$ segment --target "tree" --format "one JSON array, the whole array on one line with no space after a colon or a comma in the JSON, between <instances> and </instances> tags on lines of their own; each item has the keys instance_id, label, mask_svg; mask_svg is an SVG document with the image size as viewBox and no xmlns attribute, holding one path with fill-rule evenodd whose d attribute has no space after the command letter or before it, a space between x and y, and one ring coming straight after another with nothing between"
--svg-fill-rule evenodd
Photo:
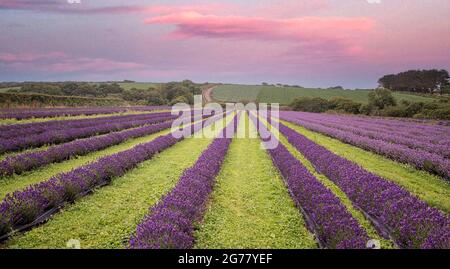
<instances>
[{"instance_id":1,"label":"tree","mask_svg":"<svg viewBox=\"0 0 450 269\"><path fill-rule=\"evenodd\" d=\"M107 83L103 83L98 86L98 91L102 96L106 96L110 94L122 94L124 91L124 89L120 87L120 85L116 83L109 84Z\"/></svg>"},{"instance_id":2,"label":"tree","mask_svg":"<svg viewBox=\"0 0 450 269\"><path fill-rule=\"evenodd\" d=\"M370 107L374 107L380 109L382 109L389 106L394 106L396 105L396 101L394 97L393 98L392 93L389 89L379 88L369 93L368 99L369 97L369 105Z\"/></svg>"},{"instance_id":3,"label":"tree","mask_svg":"<svg viewBox=\"0 0 450 269\"><path fill-rule=\"evenodd\" d=\"M431 70L411 70L397 74L386 75L379 79L378 83L383 87L389 89L393 91L407 91L421 93L431 93L438 92L442 94L442 90L445 89L449 82L450 77L448 71L442 70L433 69Z\"/></svg>"}]
</instances>

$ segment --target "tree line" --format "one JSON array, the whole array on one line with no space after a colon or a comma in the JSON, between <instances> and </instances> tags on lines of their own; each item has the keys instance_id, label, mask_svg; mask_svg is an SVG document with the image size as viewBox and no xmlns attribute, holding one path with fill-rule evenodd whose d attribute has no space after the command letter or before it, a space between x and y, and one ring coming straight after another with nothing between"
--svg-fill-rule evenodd
<instances>
[{"instance_id":1,"label":"tree line","mask_svg":"<svg viewBox=\"0 0 450 269\"><path fill-rule=\"evenodd\" d=\"M411 70L404 72L396 74L392 74L386 75L379 79L378 82L380 86L388 89L394 91L405 91L419 93L426 93L430 94L435 93L443 94L446 93L450 93L450 83L449 81L450 77L448 71L444 70L433 69L431 70Z\"/></svg>"},{"instance_id":2,"label":"tree line","mask_svg":"<svg viewBox=\"0 0 450 269\"><path fill-rule=\"evenodd\" d=\"M134 88L127 90L123 89L117 82L98 83L78 82L27 82L19 84L6 84L3 86L18 86L21 88L15 89L10 89L7 93L16 93L39 94L47 96L85 97L106 98L113 98L123 100L133 104L148 105L171 105L179 102L193 104L194 99L194 95L200 95L203 89L207 84L197 84L189 80L184 80L180 82L175 82L163 83L146 89Z\"/></svg>"}]
</instances>

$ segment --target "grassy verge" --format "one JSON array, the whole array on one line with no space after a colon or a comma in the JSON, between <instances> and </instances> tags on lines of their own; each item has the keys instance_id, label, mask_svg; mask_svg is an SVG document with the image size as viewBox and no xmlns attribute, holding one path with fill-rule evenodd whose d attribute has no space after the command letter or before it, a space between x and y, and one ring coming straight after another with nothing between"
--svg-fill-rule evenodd
<instances>
[{"instance_id":1,"label":"grassy verge","mask_svg":"<svg viewBox=\"0 0 450 269\"><path fill-rule=\"evenodd\" d=\"M418 170L408 165L402 164L388 159L384 157L364 150L344 143L336 139L331 138L321 134L310 131L302 127L283 121L282 123L304 135L315 142L323 146L329 150L359 165L365 169L386 179L395 182L430 205L440 209L447 213L450 213L450 185L440 178L423 171Z\"/></svg>"},{"instance_id":2,"label":"grassy verge","mask_svg":"<svg viewBox=\"0 0 450 269\"><path fill-rule=\"evenodd\" d=\"M197 241L196 248L315 248L316 244L312 236L307 230L301 215L291 199L276 168L272 164L270 158L264 150L260 148L260 139L234 139L225 160L214 190L211 201L204 220L199 226L196 235ZM241 129L243 124L239 124Z\"/></svg>"}]
</instances>

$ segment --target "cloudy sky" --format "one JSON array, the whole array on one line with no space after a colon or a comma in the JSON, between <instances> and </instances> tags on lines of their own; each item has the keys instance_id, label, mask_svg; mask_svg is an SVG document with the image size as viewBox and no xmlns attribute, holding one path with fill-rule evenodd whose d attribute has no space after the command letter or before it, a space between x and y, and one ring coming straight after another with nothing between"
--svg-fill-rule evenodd
<instances>
[{"instance_id":1,"label":"cloudy sky","mask_svg":"<svg viewBox=\"0 0 450 269\"><path fill-rule=\"evenodd\" d=\"M82 80L97 81L131 79L139 81L169 81L187 78L197 81L245 83L277 82L322 87L341 85L350 88L375 86L378 78L384 74L419 68L450 68L450 0L268 0L222 1L168 0L164 1L106 0L73 0L0 0L0 81L49 80Z\"/></svg>"}]
</instances>

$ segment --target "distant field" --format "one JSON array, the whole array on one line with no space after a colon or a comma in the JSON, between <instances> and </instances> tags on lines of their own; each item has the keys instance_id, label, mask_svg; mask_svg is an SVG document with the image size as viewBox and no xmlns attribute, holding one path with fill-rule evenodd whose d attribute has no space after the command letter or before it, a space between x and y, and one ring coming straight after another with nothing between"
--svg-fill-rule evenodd
<instances>
[{"instance_id":1,"label":"distant field","mask_svg":"<svg viewBox=\"0 0 450 269\"><path fill-rule=\"evenodd\" d=\"M363 103L367 103L369 90L349 90L327 89L302 88L290 87L260 86L261 85L220 85L213 90L213 98L218 101L228 101L232 102L243 101L254 101L258 100L259 102L289 104L295 97L319 97L327 99L330 99L334 97L342 97ZM421 101L426 102L433 101L433 98L419 96L410 94L394 93L394 96L399 100L405 100L418 102Z\"/></svg>"},{"instance_id":2,"label":"distant field","mask_svg":"<svg viewBox=\"0 0 450 269\"><path fill-rule=\"evenodd\" d=\"M119 84L123 89L128 90L133 89L131 88L142 89L147 89L151 87L154 87L160 85L159 83L155 83L139 82L135 82L133 83L119 83Z\"/></svg>"},{"instance_id":3,"label":"distant field","mask_svg":"<svg viewBox=\"0 0 450 269\"><path fill-rule=\"evenodd\" d=\"M11 87L7 88L0 88L0 93L8 92L9 90L16 89L20 89L20 87Z\"/></svg>"}]
</instances>

